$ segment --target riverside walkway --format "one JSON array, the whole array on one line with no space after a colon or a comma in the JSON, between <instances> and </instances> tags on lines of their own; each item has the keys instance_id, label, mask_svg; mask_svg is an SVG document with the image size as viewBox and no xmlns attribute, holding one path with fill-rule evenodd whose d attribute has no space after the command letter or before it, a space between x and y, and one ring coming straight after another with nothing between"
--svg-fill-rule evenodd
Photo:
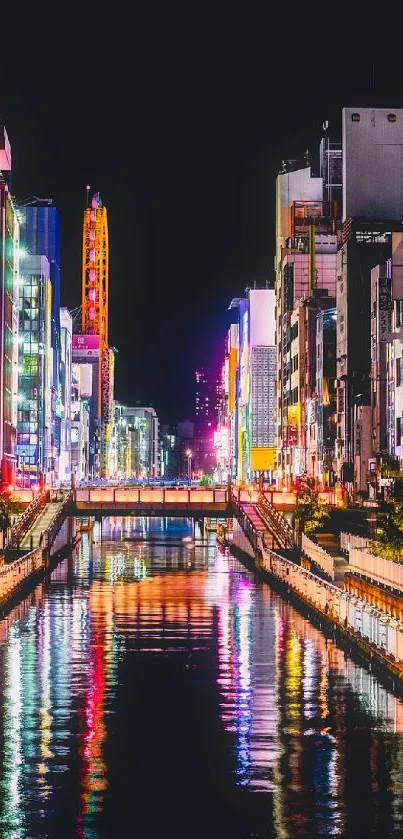
<instances>
[{"instance_id":1,"label":"riverside walkway","mask_svg":"<svg viewBox=\"0 0 403 839\"><path fill-rule=\"evenodd\" d=\"M390 678L399 682L399 689L403 690L403 621L390 615L352 593L340 583L336 585L327 573L319 575L304 567L304 553L298 545L296 536L288 523L278 524L278 512L274 507L270 510L270 501L260 498L255 503L234 501L233 507L238 526L234 528L234 548L252 557L256 569L269 577L271 581L275 582L284 594L294 596L330 626L333 631L354 645L371 663L375 662L385 670ZM317 548L316 544L307 539L306 550L310 549L309 543ZM328 553L329 569L334 559ZM323 562L321 555L317 553L314 558Z\"/></svg>"}]
</instances>

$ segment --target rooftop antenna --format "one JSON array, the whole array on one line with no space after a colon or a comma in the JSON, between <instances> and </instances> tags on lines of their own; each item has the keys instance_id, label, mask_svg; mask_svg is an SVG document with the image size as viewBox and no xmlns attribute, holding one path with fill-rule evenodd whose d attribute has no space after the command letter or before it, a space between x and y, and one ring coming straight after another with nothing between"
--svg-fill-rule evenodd
<instances>
[{"instance_id":1,"label":"rooftop antenna","mask_svg":"<svg viewBox=\"0 0 403 839\"><path fill-rule=\"evenodd\" d=\"M90 185L86 185L86 208L90 207L89 206L89 199Z\"/></svg>"}]
</instances>

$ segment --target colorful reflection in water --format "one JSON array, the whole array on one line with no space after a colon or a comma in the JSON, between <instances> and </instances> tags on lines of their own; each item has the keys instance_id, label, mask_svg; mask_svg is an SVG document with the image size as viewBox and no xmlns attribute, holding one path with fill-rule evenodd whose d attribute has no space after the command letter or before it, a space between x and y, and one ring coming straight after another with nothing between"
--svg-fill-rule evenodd
<instances>
[{"instance_id":1,"label":"colorful reflection in water","mask_svg":"<svg viewBox=\"0 0 403 839\"><path fill-rule=\"evenodd\" d=\"M101 839L129 836L216 839L255 836L307 839L315 836L366 837L400 837L403 833L403 705L371 673L350 658L227 553L217 549L212 533L206 542L199 527L186 520L109 519L83 539L78 553L58 566L51 577L0 621L0 836L5 839L34 839L38 837Z\"/></svg>"}]
</instances>

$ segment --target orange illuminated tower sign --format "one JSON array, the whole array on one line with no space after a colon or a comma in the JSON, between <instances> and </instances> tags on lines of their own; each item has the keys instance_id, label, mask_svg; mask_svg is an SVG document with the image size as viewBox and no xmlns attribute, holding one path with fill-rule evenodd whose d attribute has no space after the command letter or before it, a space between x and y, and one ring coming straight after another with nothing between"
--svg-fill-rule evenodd
<instances>
[{"instance_id":1,"label":"orange illuminated tower sign","mask_svg":"<svg viewBox=\"0 0 403 839\"><path fill-rule=\"evenodd\" d=\"M82 334L99 336L99 375L98 398L98 418L102 417L102 365L101 361L108 346L108 287L109 257L107 211L103 205L100 194L95 192L84 213L83 238L82 289ZM90 188L87 186L87 197Z\"/></svg>"}]
</instances>

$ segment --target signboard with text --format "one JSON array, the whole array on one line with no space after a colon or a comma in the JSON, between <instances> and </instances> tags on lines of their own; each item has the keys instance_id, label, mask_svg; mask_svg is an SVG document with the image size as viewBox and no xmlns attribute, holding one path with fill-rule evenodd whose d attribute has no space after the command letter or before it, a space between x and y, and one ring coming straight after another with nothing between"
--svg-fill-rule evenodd
<instances>
[{"instance_id":1,"label":"signboard with text","mask_svg":"<svg viewBox=\"0 0 403 839\"><path fill-rule=\"evenodd\" d=\"M80 357L83 358L97 358L99 353L99 335L77 335L73 334L72 339L72 348L74 358Z\"/></svg>"}]
</instances>

